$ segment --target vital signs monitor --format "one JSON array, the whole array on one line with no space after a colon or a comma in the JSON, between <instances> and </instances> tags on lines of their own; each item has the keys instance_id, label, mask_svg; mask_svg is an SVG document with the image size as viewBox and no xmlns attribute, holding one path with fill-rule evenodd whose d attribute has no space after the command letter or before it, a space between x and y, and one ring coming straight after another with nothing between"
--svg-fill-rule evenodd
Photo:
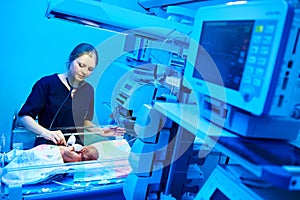
<instances>
[{"instance_id":1,"label":"vital signs monitor","mask_svg":"<svg viewBox=\"0 0 300 200\"><path fill-rule=\"evenodd\" d=\"M255 2L239 1L237 2L199 8L195 17L191 43L189 48L188 63L185 70L185 81L189 82L193 90L203 96L202 100L204 114L206 110L221 118L225 119L225 127L246 136L252 135L253 131L260 132L267 129L265 125L277 125L281 126L290 125L293 134L285 137L296 137L300 124L290 117L295 105L300 102L299 89L299 58L295 56L299 50L299 12L286 1L259 1ZM236 116L240 123L245 121L246 127L232 128L232 121ZM248 127L254 125L262 126L249 131ZM281 138L280 134L274 138ZM265 137L273 137L271 134Z\"/></svg>"}]
</instances>

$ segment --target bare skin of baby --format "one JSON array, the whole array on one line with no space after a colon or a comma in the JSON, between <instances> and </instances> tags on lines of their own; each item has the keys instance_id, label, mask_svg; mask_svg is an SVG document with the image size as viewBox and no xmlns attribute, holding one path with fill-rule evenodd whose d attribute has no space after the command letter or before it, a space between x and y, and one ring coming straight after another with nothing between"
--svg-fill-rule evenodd
<instances>
[{"instance_id":1,"label":"bare skin of baby","mask_svg":"<svg viewBox=\"0 0 300 200\"><path fill-rule=\"evenodd\" d=\"M61 154L64 161L65 162L75 162L93 160L97 160L99 155L97 150L94 146L88 145L89 146L85 146L78 152L74 150L76 149L72 146L59 146L59 149Z\"/></svg>"}]
</instances>

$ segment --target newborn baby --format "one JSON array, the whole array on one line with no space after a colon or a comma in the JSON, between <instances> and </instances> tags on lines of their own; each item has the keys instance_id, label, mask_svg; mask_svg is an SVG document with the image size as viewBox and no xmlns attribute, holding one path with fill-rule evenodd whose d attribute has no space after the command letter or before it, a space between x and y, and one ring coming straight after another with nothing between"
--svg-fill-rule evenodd
<instances>
[{"instance_id":1,"label":"newborn baby","mask_svg":"<svg viewBox=\"0 0 300 200\"><path fill-rule=\"evenodd\" d=\"M65 163L66 162L76 162L80 161L97 160L99 155L97 150L94 146L88 145L90 146L83 146L79 144L76 144L76 139L74 135L72 134L69 138L67 142L67 147L63 146L59 146L60 150L60 152Z\"/></svg>"},{"instance_id":2,"label":"newborn baby","mask_svg":"<svg viewBox=\"0 0 300 200\"><path fill-rule=\"evenodd\" d=\"M79 153L75 151L77 145L71 146L62 146L42 144L28 150L15 150L8 152L6 158L5 158L8 163L3 169L2 177L2 181L7 184L11 184L11 181L16 181L21 184L34 184L46 180L54 174L59 173L63 173L67 172L69 168L68 166L64 167L63 163L68 162L74 162L92 160L97 160L99 155L97 150L93 145L85 146L81 146ZM20 168L20 170L9 170L12 169L17 169ZM55 167L50 165L57 165ZM29 168L33 166L33 169Z\"/></svg>"},{"instance_id":3,"label":"newborn baby","mask_svg":"<svg viewBox=\"0 0 300 200\"><path fill-rule=\"evenodd\" d=\"M64 162L75 162L93 160L97 160L99 156L97 149L93 146L89 145L87 146L83 146L78 144L74 144L71 146L59 146L60 152Z\"/></svg>"}]
</instances>

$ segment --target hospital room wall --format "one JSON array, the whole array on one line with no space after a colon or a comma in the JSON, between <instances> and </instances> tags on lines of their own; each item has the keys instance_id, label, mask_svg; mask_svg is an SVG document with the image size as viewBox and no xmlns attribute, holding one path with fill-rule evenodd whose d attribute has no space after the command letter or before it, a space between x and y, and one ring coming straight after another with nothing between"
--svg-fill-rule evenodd
<instances>
[{"instance_id":1,"label":"hospital room wall","mask_svg":"<svg viewBox=\"0 0 300 200\"><path fill-rule=\"evenodd\" d=\"M19 109L26 99L34 83L43 76L55 73L60 73L65 71L65 64L69 54L75 45L82 42L87 42L97 46L100 55L99 64L95 72L93 79L97 81L98 77L94 77L101 75L100 68L102 62L109 62L109 58L101 57L103 52L107 55L118 46L118 39L112 46L104 42L116 34L115 33L59 20L44 18L47 4L47 0L29 0L23 1L19 0L1 1L0 13L1 37L1 67L0 90L1 103L0 104L0 134L5 134L8 138L10 135L12 121L15 110Z\"/></svg>"}]
</instances>

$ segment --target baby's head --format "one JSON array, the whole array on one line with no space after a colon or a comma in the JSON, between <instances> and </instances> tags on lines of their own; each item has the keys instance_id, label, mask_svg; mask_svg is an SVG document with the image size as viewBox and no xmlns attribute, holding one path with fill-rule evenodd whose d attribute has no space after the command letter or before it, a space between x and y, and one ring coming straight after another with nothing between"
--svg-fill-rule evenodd
<instances>
[{"instance_id":1,"label":"baby's head","mask_svg":"<svg viewBox=\"0 0 300 200\"><path fill-rule=\"evenodd\" d=\"M83 148L80 152L79 154L81 155L82 161L95 160L97 160L99 156L98 151L94 146L90 145L84 147Z\"/></svg>"}]
</instances>

